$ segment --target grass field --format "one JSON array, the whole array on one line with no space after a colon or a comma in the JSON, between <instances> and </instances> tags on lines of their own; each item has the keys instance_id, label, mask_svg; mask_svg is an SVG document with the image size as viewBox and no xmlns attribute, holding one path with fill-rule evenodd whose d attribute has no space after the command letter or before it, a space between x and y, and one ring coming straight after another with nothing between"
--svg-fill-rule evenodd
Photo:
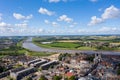
<instances>
[{"instance_id":1,"label":"grass field","mask_svg":"<svg viewBox=\"0 0 120 80\"><path fill-rule=\"evenodd\" d=\"M56 54L55 53L41 52L36 52L32 51L22 48L22 41L18 42L15 48L11 48L2 50L0 52L0 58L1 58L7 55L12 55L10 56L15 55L24 55L25 54L31 56L51 56L52 54Z\"/></svg>"},{"instance_id":2,"label":"grass field","mask_svg":"<svg viewBox=\"0 0 120 80\"><path fill-rule=\"evenodd\" d=\"M59 40L56 42L82 42L79 40Z\"/></svg>"},{"instance_id":3,"label":"grass field","mask_svg":"<svg viewBox=\"0 0 120 80\"><path fill-rule=\"evenodd\" d=\"M30 56L39 56L43 57L44 56L50 56L54 54L57 54L55 53L43 52L39 52L27 51L26 54Z\"/></svg>"},{"instance_id":4,"label":"grass field","mask_svg":"<svg viewBox=\"0 0 120 80\"><path fill-rule=\"evenodd\" d=\"M88 47L80 47L77 49L82 50L98 50L96 48Z\"/></svg>"},{"instance_id":5,"label":"grass field","mask_svg":"<svg viewBox=\"0 0 120 80\"><path fill-rule=\"evenodd\" d=\"M43 40L42 38L33 38L33 43L34 43L38 46L46 48L52 48L63 49L67 49L82 50L98 50L113 51L120 51L120 47L119 47L120 44L119 39L114 39L114 37L102 37L104 38L101 37L94 40L95 39L85 39L85 38L81 40L80 39L76 40L78 39L73 40L71 39L72 40L68 39L62 39L64 40L60 39L61 40L57 39L58 40L54 39L47 39ZM103 46L99 48L100 45L96 46L91 46L93 47L87 46L87 48L85 44L84 46L84 42L90 42L88 41L92 42L97 45L97 43L103 42L104 43L108 43L108 46L104 46L103 44ZM41 42L51 42L53 43L44 44ZM110 47L111 45L119 46L117 47L116 48L112 47L113 48Z\"/></svg>"},{"instance_id":6,"label":"grass field","mask_svg":"<svg viewBox=\"0 0 120 80\"><path fill-rule=\"evenodd\" d=\"M57 48L70 49L74 49L79 46L79 44L71 42L55 42L48 44L43 44L36 42L34 42L36 45L47 48Z\"/></svg>"},{"instance_id":7,"label":"grass field","mask_svg":"<svg viewBox=\"0 0 120 80\"><path fill-rule=\"evenodd\" d=\"M0 55L0 59L6 56L4 55Z\"/></svg>"},{"instance_id":8,"label":"grass field","mask_svg":"<svg viewBox=\"0 0 120 80\"><path fill-rule=\"evenodd\" d=\"M47 48L54 48L67 49L72 49L85 50L98 50L96 48L88 47L79 47L80 45L76 43L70 42L58 42L47 44L43 44L35 42L34 42L36 45Z\"/></svg>"}]
</instances>

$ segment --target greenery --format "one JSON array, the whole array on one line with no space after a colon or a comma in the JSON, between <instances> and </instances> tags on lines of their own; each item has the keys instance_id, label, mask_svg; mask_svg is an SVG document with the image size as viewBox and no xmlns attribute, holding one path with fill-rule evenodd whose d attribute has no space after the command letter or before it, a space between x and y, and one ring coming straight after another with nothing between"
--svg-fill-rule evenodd
<instances>
[{"instance_id":1,"label":"greenery","mask_svg":"<svg viewBox=\"0 0 120 80\"><path fill-rule=\"evenodd\" d=\"M116 66L118 66L117 75L120 75L120 63Z\"/></svg>"},{"instance_id":2,"label":"greenery","mask_svg":"<svg viewBox=\"0 0 120 80\"><path fill-rule=\"evenodd\" d=\"M53 80L61 80L62 78L62 76L55 76L57 75L53 76Z\"/></svg>"},{"instance_id":3,"label":"greenery","mask_svg":"<svg viewBox=\"0 0 120 80\"><path fill-rule=\"evenodd\" d=\"M120 69L117 70L117 75L120 75Z\"/></svg>"},{"instance_id":4,"label":"greenery","mask_svg":"<svg viewBox=\"0 0 120 80\"><path fill-rule=\"evenodd\" d=\"M98 50L96 48L92 47L78 47L79 50Z\"/></svg>"},{"instance_id":5,"label":"greenery","mask_svg":"<svg viewBox=\"0 0 120 80\"><path fill-rule=\"evenodd\" d=\"M90 56L85 59L91 62L93 62L94 58L94 56Z\"/></svg>"},{"instance_id":6,"label":"greenery","mask_svg":"<svg viewBox=\"0 0 120 80\"><path fill-rule=\"evenodd\" d=\"M33 80L31 79L33 78L29 77L25 80Z\"/></svg>"},{"instance_id":7,"label":"greenery","mask_svg":"<svg viewBox=\"0 0 120 80\"><path fill-rule=\"evenodd\" d=\"M59 61L61 61L66 57L70 57L72 55L67 53L66 53L64 54L60 54L58 57Z\"/></svg>"},{"instance_id":8,"label":"greenery","mask_svg":"<svg viewBox=\"0 0 120 80\"><path fill-rule=\"evenodd\" d=\"M63 49L67 49L82 50L98 50L113 51L120 51L120 41L119 41L120 39L118 38L113 37L111 36L105 37L101 37L97 36L99 37L91 36L85 36L83 37L74 39L74 37L68 37L71 39L58 39L54 37L53 38L51 37L44 38L42 37L33 38L33 43L34 43L39 46L46 48L54 48ZM50 43L44 44L41 42L52 42ZM110 45L112 44L113 46ZM94 39L95 38L97 39ZM89 43L90 42L92 43Z\"/></svg>"},{"instance_id":9,"label":"greenery","mask_svg":"<svg viewBox=\"0 0 120 80\"><path fill-rule=\"evenodd\" d=\"M18 41L20 42L16 42L18 43L14 45L9 47L10 48L0 50L0 58L1 58L7 55L13 56L16 55L14 56L19 55L23 55L27 54L25 55L36 56L49 56L53 54L54 54L56 53L44 52L36 52L28 50L22 47L22 42L24 41Z\"/></svg>"},{"instance_id":10,"label":"greenery","mask_svg":"<svg viewBox=\"0 0 120 80\"><path fill-rule=\"evenodd\" d=\"M73 76L72 76L68 78L67 76L65 79L66 80L79 80L75 78L77 77Z\"/></svg>"},{"instance_id":11,"label":"greenery","mask_svg":"<svg viewBox=\"0 0 120 80\"><path fill-rule=\"evenodd\" d=\"M57 53L44 52L40 52L28 51L30 50L26 51L26 54L32 56L49 56Z\"/></svg>"},{"instance_id":12,"label":"greenery","mask_svg":"<svg viewBox=\"0 0 120 80\"><path fill-rule=\"evenodd\" d=\"M0 59L6 56L4 55L0 55Z\"/></svg>"},{"instance_id":13,"label":"greenery","mask_svg":"<svg viewBox=\"0 0 120 80\"><path fill-rule=\"evenodd\" d=\"M99 50L97 51L101 50L114 51L120 51L120 38L119 36L115 37L117 36L56 36L58 37L50 36L45 36L41 37L37 37L33 38L33 43L34 43L39 46L47 48L51 48L66 49L82 50ZM2 43L6 41L12 41L15 43L13 44L9 47L2 49L0 49L0 58L2 58L7 55L23 55L27 53L27 55L34 56L49 56L53 54L54 54L56 53L42 52L38 52L30 51L26 49L25 50L22 46L23 41L26 39L27 39L27 37L23 37L21 38L17 37L13 37L13 39L3 38L0 39L1 44ZM42 44L42 42L51 42L53 43L46 44ZM99 43L105 43L101 45ZM59 57L59 60L61 60L61 57ZM111 44L114 45L116 46L111 46ZM91 44L88 43L91 42Z\"/></svg>"},{"instance_id":14,"label":"greenery","mask_svg":"<svg viewBox=\"0 0 120 80\"><path fill-rule=\"evenodd\" d=\"M39 80L49 80L44 76L42 75Z\"/></svg>"},{"instance_id":15,"label":"greenery","mask_svg":"<svg viewBox=\"0 0 120 80\"><path fill-rule=\"evenodd\" d=\"M76 49L74 48L79 47L79 44L75 43L67 42L54 42L47 44L37 43L39 42L32 42L39 46L47 48L57 48L70 49Z\"/></svg>"},{"instance_id":16,"label":"greenery","mask_svg":"<svg viewBox=\"0 0 120 80\"><path fill-rule=\"evenodd\" d=\"M15 80L15 79L9 76L6 77L10 80Z\"/></svg>"},{"instance_id":17,"label":"greenery","mask_svg":"<svg viewBox=\"0 0 120 80\"><path fill-rule=\"evenodd\" d=\"M0 67L0 73L6 71L7 69L5 67L1 66Z\"/></svg>"},{"instance_id":18,"label":"greenery","mask_svg":"<svg viewBox=\"0 0 120 80\"><path fill-rule=\"evenodd\" d=\"M75 80L76 79L75 76L72 76L68 79L71 80Z\"/></svg>"}]
</instances>

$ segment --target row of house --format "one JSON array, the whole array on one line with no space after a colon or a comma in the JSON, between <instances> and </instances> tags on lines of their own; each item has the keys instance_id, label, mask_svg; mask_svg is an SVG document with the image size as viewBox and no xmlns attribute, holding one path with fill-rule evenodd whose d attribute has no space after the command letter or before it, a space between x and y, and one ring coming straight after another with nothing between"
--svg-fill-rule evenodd
<instances>
[{"instance_id":1,"label":"row of house","mask_svg":"<svg viewBox=\"0 0 120 80\"><path fill-rule=\"evenodd\" d=\"M8 56L3 59L1 60L6 62L4 63L7 63L12 61L12 63L10 64L16 63L12 66L19 65L21 65L21 67L15 68L10 69L5 72L0 73L0 80L6 78L7 76L11 76L10 77L15 79L16 80L21 80L27 77L28 77L32 76L33 77L32 75L37 74L37 69L40 68L45 70L46 69L51 68L49 67L53 66L59 62L55 61L51 61L47 59L43 59L31 57L19 56ZM39 76L40 75L36 76L39 77Z\"/></svg>"},{"instance_id":2,"label":"row of house","mask_svg":"<svg viewBox=\"0 0 120 80\"><path fill-rule=\"evenodd\" d=\"M53 66L59 63L57 62L59 61L54 61L56 60L52 61L51 61L42 65L41 64L41 69L46 69L50 68L51 64Z\"/></svg>"},{"instance_id":3,"label":"row of house","mask_svg":"<svg viewBox=\"0 0 120 80\"><path fill-rule=\"evenodd\" d=\"M26 68L22 70L16 71L11 72L10 75L10 76L16 80L20 80L24 77L37 71L34 67L28 67L30 68Z\"/></svg>"}]
</instances>

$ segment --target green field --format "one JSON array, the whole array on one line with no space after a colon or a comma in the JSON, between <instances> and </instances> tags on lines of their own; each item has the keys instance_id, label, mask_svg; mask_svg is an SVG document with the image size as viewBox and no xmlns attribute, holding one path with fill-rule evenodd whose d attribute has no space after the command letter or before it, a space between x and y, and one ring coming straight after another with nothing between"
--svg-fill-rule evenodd
<instances>
[{"instance_id":1,"label":"green field","mask_svg":"<svg viewBox=\"0 0 120 80\"><path fill-rule=\"evenodd\" d=\"M54 54L57 54L55 53L43 52L37 52L30 51L26 52L28 54L26 55L33 56L42 56L40 57L46 56L50 56Z\"/></svg>"},{"instance_id":2,"label":"green field","mask_svg":"<svg viewBox=\"0 0 120 80\"><path fill-rule=\"evenodd\" d=\"M0 58L1 58L7 55L13 56L16 55L23 55L36 56L49 56L53 54L55 54L55 53L41 52L36 52L28 50L24 48L22 48L22 41L18 42L15 46L13 46L7 49L0 50Z\"/></svg>"},{"instance_id":3,"label":"green field","mask_svg":"<svg viewBox=\"0 0 120 80\"><path fill-rule=\"evenodd\" d=\"M57 48L70 49L74 49L80 46L79 44L70 42L55 42L48 44L43 44L36 42L32 42L39 46L47 48Z\"/></svg>"},{"instance_id":4,"label":"green field","mask_svg":"<svg viewBox=\"0 0 120 80\"><path fill-rule=\"evenodd\" d=\"M53 38L48 39L50 38L44 39L46 38L42 38L38 37L40 38L36 37L38 38L33 38L33 43L37 45L38 46L46 48L52 48L63 49L67 49L82 50L97 50L112 51L120 51L120 47L119 46L120 44L119 39L115 39L112 37L108 38L110 37L102 37L104 38L101 37L94 40L95 39L88 39L84 38L80 40L81 39L74 39L76 40L70 39L62 39L64 40L60 39L53 39L55 38L51 39ZM84 42L89 42L89 41L93 43L91 45L93 46L88 46L84 45ZM51 42L53 43L42 44L42 42ZM111 47L110 48L111 43L112 45L116 45L119 47L113 47L115 46ZM99 43L102 43L101 42L106 44L99 46ZM108 45L110 46L105 46Z\"/></svg>"},{"instance_id":5,"label":"green field","mask_svg":"<svg viewBox=\"0 0 120 80\"><path fill-rule=\"evenodd\" d=\"M77 49L82 50L98 50L96 48L88 47L80 47Z\"/></svg>"},{"instance_id":6,"label":"green field","mask_svg":"<svg viewBox=\"0 0 120 80\"><path fill-rule=\"evenodd\" d=\"M0 55L0 59L6 56L4 55Z\"/></svg>"},{"instance_id":7,"label":"green field","mask_svg":"<svg viewBox=\"0 0 120 80\"><path fill-rule=\"evenodd\" d=\"M39 46L46 48L53 48L66 49L72 49L85 50L96 50L96 48L86 47L80 47L80 44L79 43L71 42L55 42L48 44L43 44L36 42L33 41L33 43L34 43Z\"/></svg>"}]
</instances>

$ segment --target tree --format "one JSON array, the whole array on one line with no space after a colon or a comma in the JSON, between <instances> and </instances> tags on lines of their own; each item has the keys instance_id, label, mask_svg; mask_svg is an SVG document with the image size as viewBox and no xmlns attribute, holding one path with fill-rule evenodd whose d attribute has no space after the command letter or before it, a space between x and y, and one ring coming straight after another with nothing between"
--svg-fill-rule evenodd
<instances>
[{"instance_id":1,"label":"tree","mask_svg":"<svg viewBox=\"0 0 120 80\"><path fill-rule=\"evenodd\" d=\"M49 80L44 76L42 75L39 80Z\"/></svg>"},{"instance_id":2,"label":"tree","mask_svg":"<svg viewBox=\"0 0 120 80\"><path fill-rule=\"evenodd\" d=\"M92 62L93 62L94 58L94 56L89 56L85 59Z\"/></svg>"},{"instance_id":3,"label":"tree","mask_svg":"<svg viewBox=\"0 0 120 80\"><path fill-rule=\"evenodd\" d=\"M33 79L29 77L25 80L31 80Z\"/></svg>"},{"instance_id":4,"label":"tree","mask_svg":"<svg viewBox=\"0 0 120 80\"><path fill-rule=\"evenodd\" d=\"M10 80L15 80L12 78L10 78Z\"/></svg>"},{"instance_id":5,"label":"tree","mask_svg":"<svg viewBox=\"0 0 120 80\"><path fill-rule=\"evenodd\" d=\"M57 75L53 76L53 80L61 80L63 78L60 76L55 76Z\"/></svg>"},{"instance_id":6,"label":"tree","mask_svg":"<svg viewBox=\"0 0 120 80\"><path fill-rule=\"evenodd\" d=\"M0 67L0 73L6 71L7 69L5 67L1 66Z\"/></svg>"},{"instance_id":7,"label":"tree","mask_svg":"<svg viewBox=\"0 0 120 80\"><path fill-rule=\"evenodd\" d=\"M117 70L117 75L120 75L120 69Z\"/></svg>"},{"instance_id":8,"label":"tree","mask_svg":"<svg viewBox=\"0 0 120 80\"><path fill-rule=\"evenodd\" d=\"M75 76L72 76L68 79L71 80L75 80Z\"/></svg>"},{"instance_id":9,"label":"tree","mask_svg":"<svg viewBox=\"0 0 120 80\"><path fill-rule=\"evenodd\" d=\"M71 57L71 54L65 53L64 54L60 54L58 57L59 61L63 61L61 60L65 59L65 57Z\"/></svg>"}]
</instances>

